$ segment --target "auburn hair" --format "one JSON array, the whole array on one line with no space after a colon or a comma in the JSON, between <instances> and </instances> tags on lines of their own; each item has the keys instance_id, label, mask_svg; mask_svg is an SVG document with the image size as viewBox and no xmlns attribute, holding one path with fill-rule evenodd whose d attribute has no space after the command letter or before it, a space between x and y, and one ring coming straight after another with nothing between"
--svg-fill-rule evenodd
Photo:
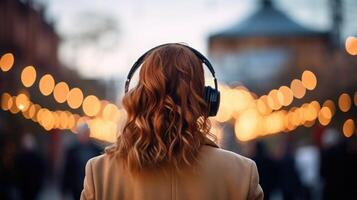
<instances>
[{"instance_id":1,"label":"auburn hair","mask_svg":"<svg viewBox=\"0 0 357 200\"><path fill-rule=\"evenodd\" d=\"M157 48L147 55L141 68L137 85L124 96L122 102L123 106L127 113L127 120L123 129L114 146L107 149L106 153L115 153L120 157L126 167L133 171L139 171L145 168L157 168L165 164L169 164L179 169L183 166L189 166L193 165L197 158L200 147L204 144L206 137L214 137L210 132L210 123L208 119L208 106L204 99L204 72L202 63L198 57L188 48L183 45L177 44L168 44Z\"/></svg>"}]
</instances>

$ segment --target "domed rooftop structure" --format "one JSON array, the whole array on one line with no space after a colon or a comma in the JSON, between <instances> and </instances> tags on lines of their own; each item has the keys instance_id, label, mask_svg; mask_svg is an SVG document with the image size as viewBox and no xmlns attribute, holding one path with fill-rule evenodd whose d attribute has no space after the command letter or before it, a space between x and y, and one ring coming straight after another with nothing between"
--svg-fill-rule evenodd
<instances>
[{"instance_id":1,"label":"domed rooftop structure","mask_svg":"<svg viewBox=\"0 0 357 200\"><path fill-rule=\"evenodd\" d=\"M232 26L227 29L217 33L210 36L210 40L217 37L231 37L262 36L316 36L327 35L327 32L317 31L307 28L299 24L293 20L283 12L275 8L271 0L262 0L261 3L262 5L260 9L252 15L242 22L240 22Z\"/></svg>"}]
</instances>

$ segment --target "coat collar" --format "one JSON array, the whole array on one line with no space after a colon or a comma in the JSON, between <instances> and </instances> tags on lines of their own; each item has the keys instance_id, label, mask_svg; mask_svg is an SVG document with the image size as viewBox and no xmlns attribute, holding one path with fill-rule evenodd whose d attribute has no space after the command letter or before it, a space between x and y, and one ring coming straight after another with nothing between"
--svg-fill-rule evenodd
<instances>
[{"instance_id":1,"label":"coat collar","mask_svg":"<svg viewBox=\"0 0 357 200\"><path fill-rule=\"evenodd\" d=\"M204 144L210 146L217 148L219 148L219 146L214 142L208 138L205 138Z\"/></svg>"}]
</instances>

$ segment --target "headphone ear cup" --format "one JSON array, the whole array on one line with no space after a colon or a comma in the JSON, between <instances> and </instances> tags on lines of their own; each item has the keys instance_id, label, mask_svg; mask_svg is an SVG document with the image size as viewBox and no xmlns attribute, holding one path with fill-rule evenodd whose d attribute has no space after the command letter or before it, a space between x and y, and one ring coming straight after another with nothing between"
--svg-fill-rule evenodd
<instances>
[{"instance_id":1,"label":"headphone ear cup","mask_svg":"<svg viewBox=\"0 0 357 200\"><path fill-rule=\"evenodd\" d=\"M209 110L209 116L215 116L217 114L219 106L220 100L220 92L213 88L209 86L205 86L204 97L206 102L207 102Z\"/></svg>"},{"instance_id":2,"label":"headphone ear cup","mask_svg":"<svg viewBox=\"0 0 357 200\"><path fill-rule=\"evenodd\" d=\"M210 103L210 97L211 89L213 89L209 86L205 86L204 93L204 98L207 104L209 105Z\"/></svg>"}]
</instances>

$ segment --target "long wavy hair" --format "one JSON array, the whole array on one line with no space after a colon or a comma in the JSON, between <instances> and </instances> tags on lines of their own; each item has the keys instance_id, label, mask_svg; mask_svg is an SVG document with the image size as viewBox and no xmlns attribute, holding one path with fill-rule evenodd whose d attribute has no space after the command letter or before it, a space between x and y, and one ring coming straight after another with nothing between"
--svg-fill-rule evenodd
<instances>
[{"instance_id":1,"label":"long wavy hair","mask_svg":"<svg viewBox=\"0 0 357 200\"><path fill-rule=\"evenodd\" d=\"M127 114L127 120L122 132L119 136L114 147L107 149L106 153L115 153L124 161L123 163L132 171L139 171L145 168L157 168L165 164L170 164L179 169L183 166L192 166L197 160L198 153L200 148L204 143L206 137L214 137L210 132L210 123L208 119L208 106L204 99L204 75L203 66L201 62L191 50L184 46L179 44L169 44L160 47L152 51L145 59L140 71L138 84L125 95L122 102Z\"/></svg>"}]
</instances>

